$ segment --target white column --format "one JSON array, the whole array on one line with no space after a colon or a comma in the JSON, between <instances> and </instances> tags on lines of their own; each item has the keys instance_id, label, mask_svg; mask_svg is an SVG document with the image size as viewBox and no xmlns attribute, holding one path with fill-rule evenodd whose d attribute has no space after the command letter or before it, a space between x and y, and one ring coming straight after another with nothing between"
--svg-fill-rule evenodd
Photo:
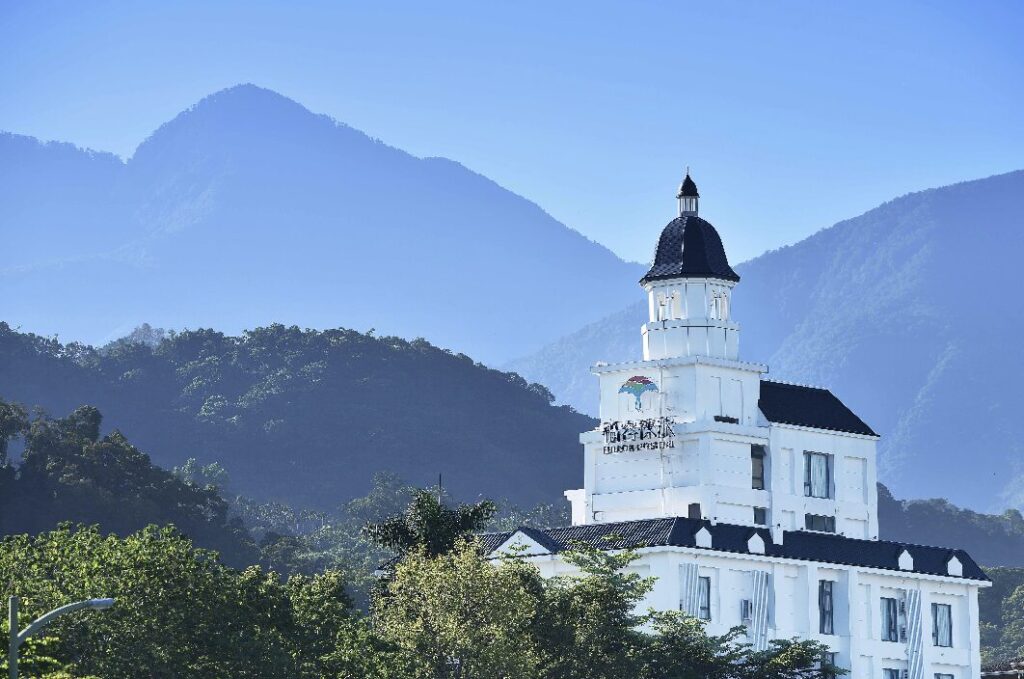
<instances>
[{"instance_id":1,"label":"white column","mask_svg":"<svg viewBox=\"0 0 1024 679\"><path fill-rule=\"evenodd\" d=\"M857 661L859 652L858 633L856 621L857 617L857 606L864 606L859 600L860 587L858 571L851 569L847 573L846 621L845 633L849 638L849 667L853 668L853 663Z\"/></svg>"},{"instance_id":2,"label":"white column","mask_svg":"<svg viewBox=\"0 0 1024 679\"><path fill-rule=\"evenodd\" d=\"M670 553L653 554L650 560L650 574L656 578L650 597L653 607L677 610L680 600L680 575L677 563L678 559L677 555Z\"/></svg>"},{"instance_id":3,"label":"white column","mask_svg":"<svg viewBox=\"0 0 1024 679\"><path fill-rule=\"evenodd\" d=\"M807 604L806 608L807 620L806 628L810 638L819 633L818 583L819 579L818 568L816 564L809 564L806 568L806 572L807 584L806 588L807 594Z\"/></svg>"},{"instance_id":4,"label":"white column","mask_svg":"<svg viewBox=\"0 0 1024 679\"><path fill-rule=\"evenodd\" d=\"M923 638L923 609L924 603L920 586L920 581L907 590L906 610L909 679L924 679L925 660Z\"/></svg>"},{"instance_id":5,"label":"white column","mask_svg":"<svg viewBox=\"0 0 1024 679\"><path fill-rule=\"evenodd\" d=\"M970 628L970 639L969 643L970 661L971 666L969 673L970 677L979 677L981 672L980 647L980 638L978 596L978 586L967 585L968 615L966 620L961 620L961 624L967 624Z\"/></svg>"}]
</instances>

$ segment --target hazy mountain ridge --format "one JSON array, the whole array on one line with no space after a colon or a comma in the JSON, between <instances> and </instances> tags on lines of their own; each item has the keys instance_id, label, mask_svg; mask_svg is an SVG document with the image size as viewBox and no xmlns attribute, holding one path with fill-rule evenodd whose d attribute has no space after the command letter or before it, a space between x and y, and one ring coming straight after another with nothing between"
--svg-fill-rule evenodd
<instances>
[{"instance_id":1,"label":"hazy mountain ridge","mask_svg":"<svg viewBox=\"0 0 1024 679\"><path fill-rule=\"evenodd\" d=\"M881 479L902 497L944 496L959 504L997 511L1007 505L1024 506L1024 475L1020 464L1024 426L1014 414L1019 398L1016 386L1024 376L1024 351L1015 340L1024 328L1024 300L1014 293L1021 288L1017 272L1024 250L1024 233L1016 203L1024 191L1024 171L909 194L822 231L794 245L773 251L735 267L743 279L735 291L733 313L741 325L741 358L770 364L770 377L828 386L884 436L880 445ZM549 386L559 399L587 412L595 411L595 379L580 379L597 360L615 361L640 357L639 325L647 319L643 292L635 287L635 304L558 341L534 355L508 363L506 367ZM974 462L952 482L951 468L962 469L965 454Z\"/></svg>"},{"instance_id":2,"label":"hazy mountain ridge","mask_svg":"<svg viewBox=\"0 0 1024 679\"><path fill-rule=\"evenodd\" d=\"M128 161L82 151L73 154L80 167L60 175L45 169L58 163L55 152L37 153L39 173L25 175L19 155L0 150L0 178L19 177L0 207L0 230L21 237L21 267L0 271L9 296L5 319L28 330L106 341L146 321L166 327L214 326L233 332L269 322L293 323L307 327L372 327L404 336L420 336L489 361L502 360L579 327L596 309L613 309L625 303L639 268L553 219L539 207L452 160L416 158L272 92L247 84L212 94L155 131ZM556 291L577 289L571 298Z\"/></svg>"},{"instance_id":3,"label":"hazy mountain ridge","mask_svg":"<svg viewBox=\"0 0 1024 679\"><path fill-rule=\"evenodd\" d=\"M595 426L595 420L564 407L551 406L549 392L513 374L496 371L420 340L409 341L339 329L319 332L275 325L232 337L212 330L191 331L145 342L117 342L101 351L17 332L0 321L0 398L62 414L84 404L94 405L105 415L104 425L117 428L159 465L169 469L192 457L225 465L238 492L264 499L281 500L298 507L332 508L367 491L374 473L388 470L424 487L444 475L444 485L459 497L472 498L482 495L525 506L559 500L564 489L579 486L582 458L577 435Z\"/></svg>"}]
</instances>

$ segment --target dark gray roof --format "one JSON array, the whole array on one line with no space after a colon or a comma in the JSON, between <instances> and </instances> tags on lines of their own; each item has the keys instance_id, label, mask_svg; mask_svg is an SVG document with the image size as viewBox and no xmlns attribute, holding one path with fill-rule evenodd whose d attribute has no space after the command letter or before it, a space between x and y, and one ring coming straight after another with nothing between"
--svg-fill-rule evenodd
<instances>
[{"instance_id":1,"label":"dark gray roof","mask_svg":"<svg viewBox=\"0 0 1024 679\"><path fill-rule=\"evenodd\" d=\"M521 529L553 553L570 549L575 541L603 549L617 549L665 546L696 547L695 534L704 526L712 535L712 552L748 553L747 541L756 532L765 542L765 555L782 558L899 571L898 556L906 549L914 559L914 573L948 576L947 563L954 554L963 565L963 579L987 581L987 576L965 551L893 542L856 539L832 534L803 531L786 531L782 545L774 544L769 529L720 523L713 525L705 520L676 517L573 526L543 530ZM511 537L515 531L480 535L485 552L490 553ZM545 540L537 540L536 533L544 534Z\"/></svg>"},{"instance_id":2,"label":"dark gray roof","mask_svg":"<svg viewBox=\"0 0 1024 679\"><path fill-rule=\"evenodd\" d=\"M663 230L660 236L651 268L641 280L641 284L654 280L674 278L716 278L736 282L741 280L729 264L720 238L714 227L708 222L695 215L683 215L671 221Z\"/></svg>"},{"instance_id":3,"label":"dark gray roof","mask_svg":"<svg viewBox=\"0 0 1024 679\"><path fill-rule=\"evenodd\" d=\"M699 193L696 185L688 173L687 173L679 189L677 196L677 198L688 197L699 197Z\"/></svg>"},{"instance_id":4,"label":"dark gray roof","mask_svg":"<svg viewBox=\"0 0 1024 679\"><path fill-rule=\"evenodd\" d=\"M761 381L759 409L770 422L797 425L827 430L877 436L873 430L827 389L767 381Z\"/></svg>"}]
</instances>

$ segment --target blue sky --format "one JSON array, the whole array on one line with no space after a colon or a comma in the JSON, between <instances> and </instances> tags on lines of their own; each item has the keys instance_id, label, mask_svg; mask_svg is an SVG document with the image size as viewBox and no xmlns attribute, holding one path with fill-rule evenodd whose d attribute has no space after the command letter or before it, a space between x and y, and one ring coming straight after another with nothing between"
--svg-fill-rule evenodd
<instances>
[{"instance_id":1,"label":"blue sky","mask_svg":"<svg viewBox=\"0 0 1024 679\"><path fill-rule=\"evenodd\" d=\"M783 245L905 192L1024 168L1024 2L713 2L642 2L390 3L285 2L61 3L0 1L0 129L128 155L152 130L205 95L243 81L267 87L417 155L445 155L535 201L561 220L631 260L647 260L656 234L674 212L674 188L688 164L703 192L702 213L719 227L734 262Z\"/></svg>"}]
</instances>

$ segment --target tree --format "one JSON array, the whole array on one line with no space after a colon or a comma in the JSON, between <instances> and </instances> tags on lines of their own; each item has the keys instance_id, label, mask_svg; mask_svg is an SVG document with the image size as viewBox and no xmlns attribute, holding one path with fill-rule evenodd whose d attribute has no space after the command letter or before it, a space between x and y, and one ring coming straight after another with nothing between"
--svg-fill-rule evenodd
<instances>
[{"instance_id":1,"label":"tree","mask_svg":"<svg viewBox=\"0 0 1024 679\"><path fill-rule=\"evenodd\" d=\"M4 467L7 463L9 443L12 438L23 435L28 432L29 422L25 409L17 403L9 403L0 398L0 467Z\"/></svg>"},{"instance_id":2,"label":"tree","mask_svg":"<svg viewBox=\"0 0 1024 679\"><path fill-rule=\"evenodd\" d=\"M28 619L69 601L100 596L114 596L118 603L103 615L72 615L55 621L36 645L26 647L25 667L48 671L63 670L77 676L92 674L110 679L145 677L185 679L216 677L297 677L304 679L363 676L367 657L349 658L334 655L337 648L365 644L370 631L365 621L352 614L341 575L331 572L284 582L275 574L253 567L238 571L222 565L213 553L197 548L173 529L150 527L124 538L101 535L97 529L64 527L35 537L15 536L0 540L0 585L4 593L22 596L23 615Z\"/></svg>"},{"instance_id":3,"label":"tree","mask_svg":"<svg viewBox=\"0 0 1024 679\"><path fill-rule=\"evenodd\" d=\"M5 511L0 512L0 533L33 533L52 529L63 521L100 525L104 530L126 535L149 524L173 524L205 547L216 549L231 563L244 566L258 560L257 548L243 525L228 515L229 507L214 485L186 482L177 476L152 464L148 456L136 448L118 431L100 437L102 414L95 408L83 405L64 418L53 419L39 413L27 428L24 454L16 470L0 468L0 488ZM17 410L0 405L0 418L9 423L11 431L26 428ZM218 472L216 465L201 469L210 475ZM7 507L17 507L18 511L6 511Z\"/></svg>"},{"instance_id":4,"label":"tree","mask_svg":"<svg viewBox=\"0 0 1024 679\"><path fill-rule=\"evenodd\" d=\"M505 559L493 565L481 556L476 542L463 539L449 551L436 556L428 553L424 547L407 553L397 566L386 593L376 598L374 615L380 635L400 648L414 678L421 679L531 679L536 677L537 653L531 641L531 631L539 605L541 586L536 569L515 559Z\"/></svg>"},{"instance_id":5,"label":"tree","mask_svg":"<svg viewBox=\"0 0 1024 679\"><path fill-rule=\"evenodd\" d=\"M421 489L414 493L412 501L403 513L376 523L368 523L364 529L368 537L376 543L404 555L416 550L421 550L429 557L441 555L453 549L459 539L472 532L483 529L496 512L496 505L488 499L474 504L461 504L453 508L446 507L438 497L429 490Z\"/></svg>"},{"instance_id":6,"label":"tree","mask_svg":"<svg viewBox=\"0 0 1024 679\"><path fill-rule=\"evenodd\" d=\"M578 677L609 679L636 675L640 668L638 650L644 645L640 627L648 618L636 610L643 598L652 588L654 580L626 570L636 557L633 551L610 552L579 544L575 551L562 554L566 561L579 570L579 574L554 578L546 583L542 621L539 627L542 666L546 677L553 679L574 679Z\"/></svg>"}]
</instances>

